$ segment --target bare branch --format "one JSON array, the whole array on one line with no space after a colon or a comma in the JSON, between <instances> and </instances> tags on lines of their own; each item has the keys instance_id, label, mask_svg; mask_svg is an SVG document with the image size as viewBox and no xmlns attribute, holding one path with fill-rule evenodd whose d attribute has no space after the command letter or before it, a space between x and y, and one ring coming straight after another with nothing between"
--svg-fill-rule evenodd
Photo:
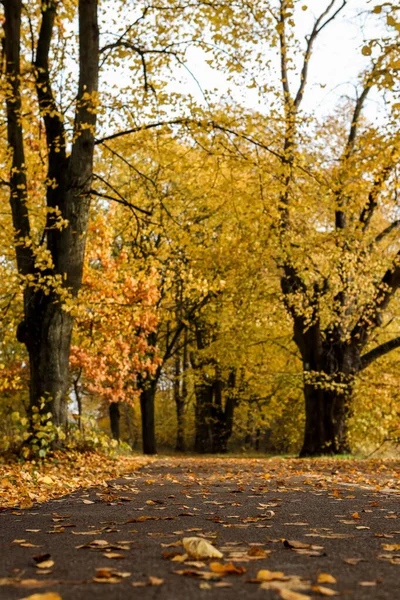
<instances>
[{"instance_id":1,"label":"bare branch","mask_svg":"<svg viewBox=\"0 0 400 600\"><path fill-rule=\"evenodd\" d=\"M280 0L280 7L279 22L278 26L279 30L280 48L281 70L281 81L283 89L285 106L290 109L292 108L292 101L288 77L288 64L286 30L286 20L287 0Z\"/></svg>"},{"instance_id":2,"label":"bare branch","mask_svg":"<svg viewBox=\"0 0 400 600\"><path fill-rule=\"evenodd\" d=\"M309 37L308 37L306 50L303 64L300 76L300 84L295 98L294 105L296 110L299 108L303 98L308 76L308 67L312 52L313 45L317 38L319 33L331 22L335 19L338 14L343 10L347 3L347 0L343 0L342 5L328 18L324 21L325 17L327 17L334 6L337 0L332 0L324 12L323 11L316 21Z\"/></svg>"},{"instance_id":3,"label":"bare branch","mask_svg":"<svg viewBox=\"0 0 400 600\"><path fill-rule=\"evenodd\" d=\"M45 125L48 156L48 179L52 182L56 181L57 188L52 184L47 187L47 201L49 206L54 207L60 204L61 200L59 190L61 179L65 176L66 168L66 156L65 133L61 114L57 107L51 87L49 67L49 54L56 12L56 0L42 0L41 13L42 17L36 53L35 65L36 85L40 112ZM59 163L64 163L61 169Z\"/></svg>"},{"instance_id":4,"label":"bare branch","mask_svg":"<svg viewBox=\"0 0 400 600\"><path fill-rule=\"evenodd\" d=\"M121 204L146 215L151 216L151 212L137 206L133 204L121 196L119 194L117 197L106 194L93 189L91 189L90 192L93 195Z\"/></svg>"}]
</instances>

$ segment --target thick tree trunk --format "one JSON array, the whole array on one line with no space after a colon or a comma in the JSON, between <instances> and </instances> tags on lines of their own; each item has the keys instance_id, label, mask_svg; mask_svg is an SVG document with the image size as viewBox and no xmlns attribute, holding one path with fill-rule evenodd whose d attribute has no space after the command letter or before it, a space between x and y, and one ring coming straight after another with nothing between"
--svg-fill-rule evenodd
<instances>
[{"instance_id":1,"label":"thick tree trunk","mask_svg":"<svg viewBox=\"0 0 400 600\"><path fill-rule=\"evenodd\" d=\"M320 330L318 322L304 330L295 324L295 339L302 355L305 378L304 383L305 412L306 420L303 445L299 456L314 456L328 454L339 454L351 452L348 438L348 419L351 409L351 403L355 374L360 370L360 356L358 346L341 341L339 332L335 331L327 333Z\"/></svg>"},{"instance_id":2,"label":"thick tree trunk","mask_svg":"<svg viewBox=\"0 0 400 600\"><path fill-rule=\"evenodd\" d=\"M51 294L47 296L42 292L30 293L29 288L25 293L25 319L18 328L18 337L19 341L26 344L30 360L30 413L32 417L32 407L39 407L43 404L42 413L52 412L52 422L58 426L65 426L67 422L67 395L69 380L69 353L72 331L72 319L70 315L62 310L60 302Z\"/></svg>"},{"instance_id":3,"label":"thick tree trunk","mask_svg":"<svg viewBox=\"0 0 400 600\"><path fill-rule=\"evenodd\" d=\"M150 381L148 385L145 384L141 392L140 401L142 425L142 435L143 453L147 455L153 455L157 453L156 447L155 428L155 404L156 384Z\"/></svg>"},{"instance_id":4,"label":"thick tree trunk","mask_svg":"<svg viewBox=\"0 0 400 600\"><path fill-rule=\"evenodd\" d=\"M118 402L111 402L109 405L109 410L110 426L113 439L119 442L120 440L120 410Z\"/></svg>"},{"instance_id":5,"label":"thick tree trunk","mask_svg":"<svg viewBox=\"0 0 400 600\"><path fill-rule=\"evenodd\" d=\"M303 445L299 456L313 456L330 454L334 455L339 454L350 453L350 448L347 432L347 425L349 410L349 406L351 402L351 387L347 392L341 393L317 388L311 385L305 385L304 389L306 413L306 421Z\"/></svg>"}]
</instances>

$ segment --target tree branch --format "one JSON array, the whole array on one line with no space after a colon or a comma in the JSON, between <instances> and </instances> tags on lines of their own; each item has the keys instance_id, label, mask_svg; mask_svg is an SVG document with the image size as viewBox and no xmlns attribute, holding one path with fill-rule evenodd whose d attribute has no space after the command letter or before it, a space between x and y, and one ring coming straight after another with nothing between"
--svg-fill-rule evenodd
<instances>
[{"instance_id":1,"label":"tree branch","mask_svg":"<svg viewBox=\"0 0 400 600\"><path fill-rule=\"evenodd\" d=\"M27 199L27 182L23 135L23 129L21 120L20 61L21 31L21 15L22 5L21 0L3 0L5 17L4 31L5 74L7 83L6 98L7 131L8 145L12 153L10 178L10 202L15 233L15 245L18 270L23 276L34 271L34 258L32 250L26 243L30 236L30 225L28 209L26 205Z\"/></svg>"},{"instance_id":2,"label":"tree branch","mask_svg":"<svg viewBox=\"0 0 400 600\"><path fill-rule=\"evenodd\" d=\"M400 348L400 336L397 337L382 344L376 347L361 357L361 364L360 371L361 371L368 367L371 363L395 349Z\"/></svg>"},{"instance_id":3,"label":"tree branch","mask_svg":"<svg viewBox=\"0 0 400 600\"><path fill-rule=\"evenodd\" d=\"M393 296L400 287L400 250L393 259L392 267L387 270L381 280L376 286L377 291L374 300L367 305L360 316L351 333L351 339L357 345L362 348L367 343L369 332L381 324L381 314L389 304Z\"/></svg>"},{"instance_id":4,"label":"tree branch","mask_svg":"<svg viewBox=\"0 0 400 600\"><path fill-rule=\"evenodd\" d=\"M101 198L107 199L118 203L128 207L132 209L147 215L147 216L151 216L152 214L151 212L137 206L131 203L125 199L121 196L117 197L113 196L91 189L90 192L91 194Z\"/></svg>"},{"instance_id":5,"label":"tree branch","mask_svg":"<svg viewBox=\"0 0 400 600\"><path fill-rule=\"evenodd\" d=\"M379 195L383 189L384 185L395 168L397 164L397 160L393 160L391 164L385 166L375 179L372 188L369 193L367 202L360 214L359 221L362 226L362 230L364 231L368 228L374 213L378 201ZM397 154L397 149L392 152L392 158L394 159Z\"/></svg>"},{"instance_id":6,"label":"tree branch","mask_svg":"<svg viewBox=\"0 0 400 600\"><path fill-rule=\"evenodd\" d=\"M49 164L48 171L48 178L52 181L56 180L58 185L60 184L60 178L64 169L60 169L60 161L64 162L66 158L65 135L64 127L61 114L57 107L51 87L49 67L49 55L57 4L55 0L42 0L41 11L42 18L40 28L35 61L36 87L38 98L40 112L45 125ZM54 206L55 198L60 196L58 191L52 193L53 185L48 186L48 197L50 206Z\"/></svg>"},{"instance_id":7,"label":"tree branch","mask_svg":"<svg viewBox=\"0 0 400 600\"><path fill-rule=\"evenodd\" d=\"M279 32L280 48L281 75L281 79L284 95L284 103L287 109L292 109L292 101L288 76L287 61L288 63L287 52L286 27L286 10L288 9L287 0L280 0L280 8L278 28Z\"/></svg>"},{"instance_id":8,"label":"tree branch","mask_svg":"<svg viewBox=\"0 0 400 600\"><path fill-rule=\"evenodd\" d=\"M343 9L347 5L347 0L343 0L342 4L325 22L324 20L328 15L335 4L337 0L332 0L326 9L318 18L315 22L314 26L310 35L308 38L307 45L300 77L300 85L297 92L294 103L296 110L299 108L303 98L308 76L308 65L311 57L313 45L322 29L326 27L329 23L333 21L336 17Z\"/></svg>"},{"instance_id":9,"label":"tree branch","mask_svg":"<svg viewBox=\"0 0 400 600\"><path fill-rule=\"evenodd\" d=\"M391 233L391 232L400 227L400 220L396 220L387 227L379 234L377 235L375 239L375 243L379 243L380 242Z\"/></svg>"}]
</instances>

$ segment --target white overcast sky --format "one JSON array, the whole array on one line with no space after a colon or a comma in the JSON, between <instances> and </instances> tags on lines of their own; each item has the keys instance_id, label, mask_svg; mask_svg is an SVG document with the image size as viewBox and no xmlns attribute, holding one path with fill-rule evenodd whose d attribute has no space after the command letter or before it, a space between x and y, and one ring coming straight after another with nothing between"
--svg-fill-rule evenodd
<instances>
[{"instance_id":1,"label":"white overcast sky","mask_svg":"<svg viewBox=\"0 0 400 600\"><path fill-rule=\"evenodd\" d=\"M331 111L342 97L355 98L357 75L369 64L369 59L362 55L361 50L364 38L378 36L376 21L367 16L375 3L370 0L348 0L348 6L343 13L323 31L317 43L310 63L308 92L305 97L303 107L308 111L322 115ZM243 91L235 90L222 74L209 67L202 52L193 48L188 51L187 66L195 76L201 87L206 91L217 87L222 96L229 88L243 100ZM298 6L307 5L307 11L298 10L296 21L296 31L301 39L310 31L315 17L329 4L328 0L305 0ZM189 92L201 103L202 96L197 83L186 73L184 84L176 82L170 85L176 91ZM367 111L368 117L372 120L379 117L380 107L376 98L371 94ZM259 108L256 93L246 89L244 99L248 108Z\"/></svg>"}]
</instances>

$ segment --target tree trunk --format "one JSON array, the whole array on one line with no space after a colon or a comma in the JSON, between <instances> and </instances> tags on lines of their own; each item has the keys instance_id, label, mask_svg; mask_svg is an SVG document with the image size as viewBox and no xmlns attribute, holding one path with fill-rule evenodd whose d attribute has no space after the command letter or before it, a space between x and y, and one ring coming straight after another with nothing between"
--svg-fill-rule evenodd
<instances>
[{"instance_id":1,"label":"tree trunk","mask_svg":"<svg viewBox=\"0 0 400 600\"><path fill-rule=\"evenodd\" d=\"M132 425L132 420L131 415L132 409L126 404L128 403L124 403L124 412L125 420L128 432L128 442L129 446L133 449L135 446L135 438L134 431Z\"/></svg>"},{"instance_id":2,"label":"tree trunk","mask_svg":"<svg viewBox=\"0 0 400 600\"><path fill-rule=\"evenodd\" d=\"M42 292L30 293L29 287L25 292L25 319L18 328L18 340L26 345L30 360L30 417L33 408L42 406L41 413L51 412L53 424L64 427L67 423L67 394L69 382L69 353L72 331L72 319L70 315L62 310L61 304L55 296L51 294L47 296Z\"/></svg>"},{"instance_id":3,"label":"tree trunk","mask_svg":"<svg viewBox=\"0 0 400 600\"><path fill-rule=\"evenodd\" d=\"M142 435L143 453L147 455L153 455L157 453L156 447L155 428L155 402L156 384L153 382L149 382L147 386L145 382L142 389L140 398L142 425Z\"/></svg>"},{"instance_id":4,"label":"tree trunk","mask_svg":"<svg viewBox=\"0 0 400 600\"><path fill-rule=\"evenodd\" d=\"M226 391L225 406L223 406L223 390L225 386L219 378L211 384L207 383L200 384L195 387L196 401L195 424L196 435L195 436L195 451L201 453L225 453L227 450L227 444L232 433L234 409L236 404L236 399L232 390L234 386L234 378L229 377L228 386L228 390Z\"/></svg>"},{"instance_id":5,"label":"tree trunk","mask_svg":"<svg viewBox=\"0 0 400 600\"><path fill-rule=\"evenodd\" d=\"M175 356L174 385L174 397L176 409L177 425L175 451L181 452L185 450L184 427L184 415L185 401L183 397L183 392L181 389L181 358L178 351Z\"/></svg>"},{"instance_id":6,"label":"tree trunk","mask_svg":"<svg viewBox=\"0 0 400 600\"><path fill-rule=\"evenodd\" d=\"M335 455L350 452L350 447L348 439L348 418L350 414L352 394L354 385L354 377L360 368L360 354L357 346L341 341L339 331L333 331L321 333L318 322L304 330L295 329L295 339L303 357L305 412L306 420L303 445L299 456L315 456L327 454Z\"/></svg>"},{"instance_id":7,"label":"tree trunk","mask_svg":"<svg viewBox=\"0 0 400 600\"><path fill-rule=\"evenodd\" d=\"M195 386L196 405L195 408L195 438L194 451L204 454L213 452L213 439L211 427L212 418L211 411L213 396L213 390L212 386L206 383L200 383Z\"/></svg>"},{"instance_id":8,"label":"tree trunk","mask_svg":"<svg viewBox=\"0 0 400 600\"><path fill-rule=\"evenodd\" d=\"M109 407L109 411L110 425L113 439L119 442L120 440L120 411L118 402L110 402Z\"/></svg>"},{"instance_id":9,"label":"tree trunk","mask_svg":"<svg viewBox=\"0 0 400 600\"><path fill-rule=\"evenodd\" d=\"M347 425L349 406L351 399L351 389L346 393L341 393L317 388L311 385L305 385L304 389L306 413L306 420L304 438L302 449L300 453L300 457L332 454L330 455L349 453L350 449L347 432Z\"/></svg>"}]
</instances>

